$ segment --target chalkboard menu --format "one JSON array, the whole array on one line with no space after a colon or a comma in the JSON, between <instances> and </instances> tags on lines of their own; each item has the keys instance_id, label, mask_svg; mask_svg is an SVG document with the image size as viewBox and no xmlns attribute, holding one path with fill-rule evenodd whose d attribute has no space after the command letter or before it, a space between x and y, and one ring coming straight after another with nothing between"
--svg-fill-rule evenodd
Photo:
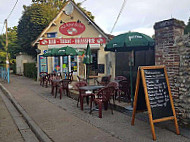
<instances>
[{"instance_id":1,"label":"chalkboard menu","mask_svg":"<svg viewBox=\"0 0 190 142\"><path fill-rule=\"evenodd\" d=\"M153 140L156 140L155 132L154 127L154 123L170 120L174 120L175 125L176 129L176 133L179 134L179 130L177 120L173 103L173 101L170 88L167 74L165 66L147 66L143 67L138 68L136 84L136 88L133 106L133 111L131 125L134 125L135 114L137 110L148 110L149 120L151 127L152 134L153 138Z\"/></svg>"},{"instance_id":2,"label":"chalkboard menu","mask_svg":"<svg viewBox=\"0 0 190 142\"><path fill-rule=\"evenodd\" d=\"M145 77L147 90L149 99L150 106L152 111L152 115L153 119L157 119L165 117L173 116L172 108L171 105L170 100L167 83L166 80L164 72L164 69L144 69L144 73Z\"/></svg>"},{"instance_id":3,"label":"chalkboard menu","mask_svg":"<svg viewBox=\"0 0 190 142\"><path fill-rule=\"evenodd\" d=\"M147 110L146 102L145 99L145 95L142 81L142 78L140 78L139 86L138 93L137 108L138 111L143 111Z\"/></svg>"}]
</instances>

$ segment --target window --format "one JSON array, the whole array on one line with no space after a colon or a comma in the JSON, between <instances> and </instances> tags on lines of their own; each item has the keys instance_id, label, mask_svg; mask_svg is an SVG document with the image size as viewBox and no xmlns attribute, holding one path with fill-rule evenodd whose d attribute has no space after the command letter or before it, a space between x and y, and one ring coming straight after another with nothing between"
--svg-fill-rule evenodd
<instances>
[{"instance_id":1,"label":"window","mask_svg":"<svg viewBox=\"0 0 190 142\"><path fill-rule=\"evenodd\" d=\"M71 56L71 69L73 72L77 72L77 56Z\"/></svg>"},{"instance_id":2,"label":"window","mask_svg":"<svg viewBox=\"0 0 190 142\"><path fill-rule=\"evenodd\" d=\"M47 38L52 38L57 37L57 32L53 32L51 33L47 33Z\"/></svg>"}]
</instances>

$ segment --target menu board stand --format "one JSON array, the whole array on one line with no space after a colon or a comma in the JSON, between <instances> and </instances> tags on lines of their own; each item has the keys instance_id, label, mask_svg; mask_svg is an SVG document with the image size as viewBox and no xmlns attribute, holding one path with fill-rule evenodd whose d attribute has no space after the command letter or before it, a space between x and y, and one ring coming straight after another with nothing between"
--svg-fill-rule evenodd
<instances>
[{"instance_id":1,"label":"menu board stand","mask_svg":"<svg viewBox=\"0 0 190 142\"><path fill-rule=\"evenodd\" d=\"M136 83L136 88L134 100L133 105L133 111L131 125L134 125L135 115L136 111L138 111L137 108L142 111L143 108L144 110L144 106L142 109L139 109L139 106L143 106L142 105L138 103L144 102L141 100L142 101L137 100L144 97L141 96L144 95L147 111L148 109L149 121L150 123L153 140L156 140L155 130L154 127L154 123L170 120L174 120L177 135L178 133L179 135L179 130L175 111L169 83L167 74L165 66L144 66L138 68ZM139 92L139 88L141 87L145 88L143 93Z\"/></svg>"}]
</instances>

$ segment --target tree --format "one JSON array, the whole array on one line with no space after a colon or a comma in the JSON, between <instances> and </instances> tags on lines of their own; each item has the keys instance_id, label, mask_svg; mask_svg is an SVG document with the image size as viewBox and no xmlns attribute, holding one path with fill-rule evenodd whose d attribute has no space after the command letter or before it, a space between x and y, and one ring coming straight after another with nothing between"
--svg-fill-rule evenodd
<instances>
[{"instance_id":1,"label":"tree","mask_svg":"<svg viewBox=\"0 0 190 142\"><path fill-rule=\"evenodd\" d=\"M18 48L17 37L17 28L16 26L12 28L8 28L7 30L8 34L8 53L9 53L8 55L10 60L15 59L15 54L17 53L17 49L20 49ZM1 35L0 36L0 62L3 63L1 62L5 63L7 50L6 49L6 38L5 34Z\"/></svg>"},{"instance_id":2,"label":"tree","mask_svg":"<svg viewBox=\"0 0 190 142\"><path fill-rule=\"evenodd\" d=\"M10 59L15 59L16 57L16 53L23 51L22 50L19 45L18 43L17 32L17 26L15 26L11 28L8 28L8 43L9 41L8 48L8 53L10 53Z\"/></svg>"},{"instance_id":3,"label":"tree","mask_svg":"<svg viewBox=\"0 0 190 142\"><path fill-rule=\"evenodd\" d=\"M34 3L30 6L24 6L24 12L19 22L18 29L18 41L22 49L22 52L24 52L30 55L36 56L36 50L35 52L36 47L32 47L32 42L39 36L42 31L50 22L58 13L58 11L56 7L53 7L49 4L42 4Z\"/></svg>"},{"instance_id":4,"label":"tree","mask_svg":"<svg viewBox=\"0 0 190 142\"><path fill-rule=\"evenodd\" d=\"M190 17L187 25L184 30L185 35L186 34L190 33Z\"/></svg>"},{"instance_id":5,"label":"tree","mask_svg":"<svg viewBox=\"0 0 190 142\"><path fill-rule=\"evenodd\" d=\"M65 2L67 2L67 0L32 0L33 3L40 4L47 4L53 6L51 7L55 7L59 10L60 10Z\"/></svg>"},{"instance_id":6,"label":"tree","mask_svg":"<svg viewBox=\"0 0 190 142\"><path fill-rule=\"evenodd\" d=\"M1 64L5 63L6 57L5 43L5 35L0 35L0 64Z\"/></svg>"}]
</instances>

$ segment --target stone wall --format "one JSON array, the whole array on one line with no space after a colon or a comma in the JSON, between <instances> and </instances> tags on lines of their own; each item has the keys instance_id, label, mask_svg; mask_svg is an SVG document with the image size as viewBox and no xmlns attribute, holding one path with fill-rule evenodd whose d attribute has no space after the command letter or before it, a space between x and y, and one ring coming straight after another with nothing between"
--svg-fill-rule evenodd
<instances>
[{"instance_id":1,"label":"stone wall","mask_svg":"<svg viewBox=\"0 0 190 142\"><path fill-rule=\"evenodd\" d=\"M177 39L176 42L175 47L178 49L180 57L179 72L179 73L176 78L177 82L175 84L176 87L179 88L179 99L175 100L175 103L178 108L178 115L181 121L182 122L186 124L190 124L190 35L184 35Z\"/></svg>"},{"instance_id":2,"label":"stone wall","mask_svg":"<svg viewBox=\"0 0 190 142\"><path fill-rule=\"evenodd\" d=\"M159 22L154 25L155 33L155 65L165 65L167 69L169 79L171 90L174 100L175 102L175 99L178 99L178 88L174 85L176 82L176 76L178 75L179 71L179 56L178 47L174 46L175 40L177 36L179 36L183 35L184 31L184 24L179 21L175 19L169 19L171 20L167 20Z\"/></svg>"},{"instance_id":3,"label":"stone wall","mask_svg":"<svg viewBox=\"0 0 190 142\"><path fill-rule=\"evenodd\" d=\"M180 100L179 91L179 87L175 85L177 82L177 78L179 74L180 66L180 58L179 47L174 44L177 37L182 36L184 33L184 22L174 19L168 19L170 20L166 20L159 22L155 23L154 27L155 31L155 65L165 65L167 70L169 80L170 84L171 91L174 101L174 105L176 110L177 116L181 116L180 114L181 112L179 104L179 98Z\"/></svg>"}]
</instances>

